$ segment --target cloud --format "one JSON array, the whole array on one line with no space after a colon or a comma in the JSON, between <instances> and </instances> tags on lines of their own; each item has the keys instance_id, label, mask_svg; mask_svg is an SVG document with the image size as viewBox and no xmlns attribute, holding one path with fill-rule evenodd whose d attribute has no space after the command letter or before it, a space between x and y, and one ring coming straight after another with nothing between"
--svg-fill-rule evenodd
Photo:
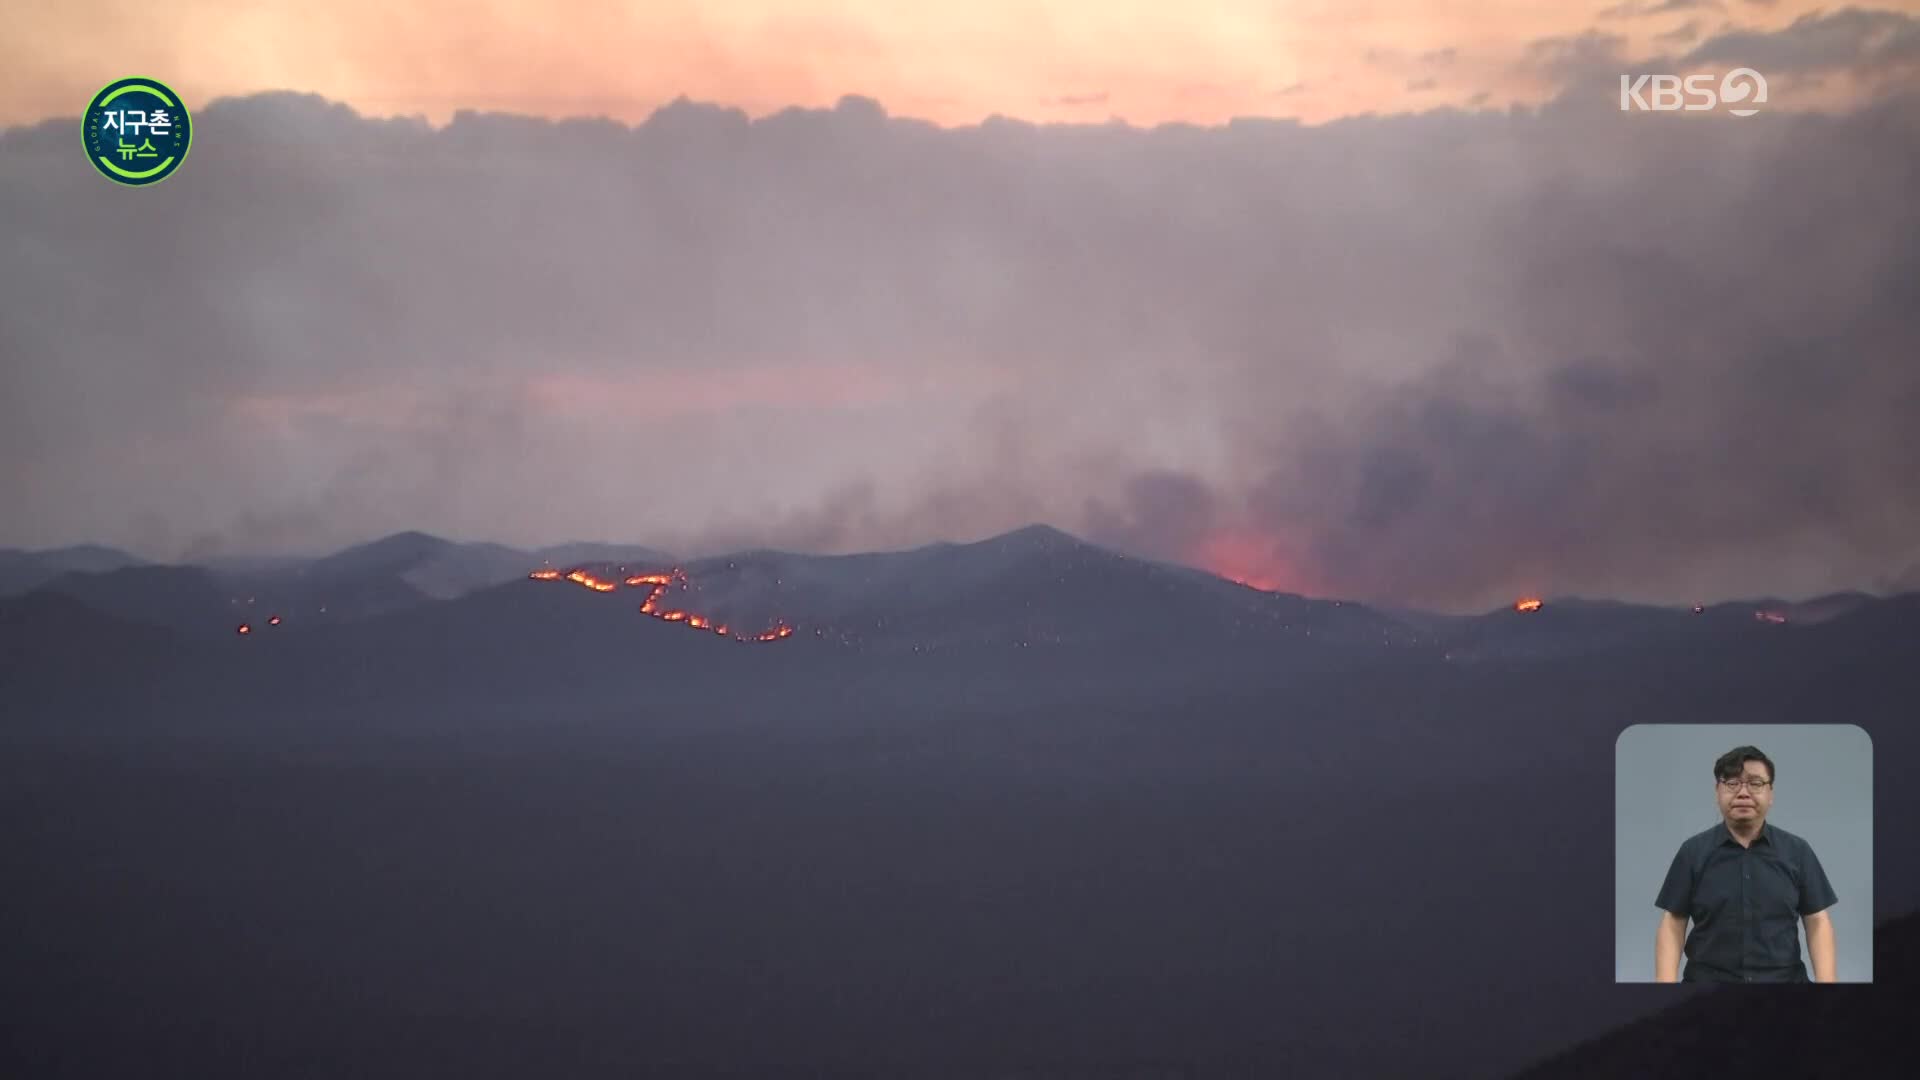
<instances>
[{"instance_id":1,"label":"cloud","mask_svg":"<svg viewBox=\"0 0 1920 1080\"><path fill-rule=\"evenodd\" d=\"M408 527L527 545L572 538L629 540L690 552L753 544L834 551L966 539L1042 519L1126 549L1316 593L1471 610L1529 590L1676 600L1875 584L1920 565L1920 410L1919 244L1920 108L1898 94L1840 115L1769 114L1764 125L1581 108L1429 113L1306 125L1254 119L1216 127L989 123L951 130L897 117L869 98L765 117L682 100L638 126L464 113L449 125L373 120L309 95L279 94L215 102L196 116L201 139L181 173L149 191L115 189L78 161L68 120L0 133L9 179L0 252L0 501L10 508L0 544L112 541L196 553L325 548ZM1618 41L1593 34L1539 46L1540 64L1597 64Z\"/></svg>"},{"instance_id":2,"label":"cloud","mask_svg":"<svg viewBox=\"0 0 1920 1080\"><path fill-rule=\"evenodd\" d=\"M1828 108L1842 101L1891 100L1920 92L1920 17L1885 11L1848 10L1807 15L1776 31L1724 28L1683 53L1633 54L1625 36L1597 31L1539 39L1528 44L1519 69L1562 90L1549 108L1617 109L1620 74L1631 72L1725 71L1739 66L1757 69L1776 89L1799 92L1777 95L1769 108L1790 107L1812 108L1820 100L1809 93L1824 81L1838 89L1824 98ZM1691 21L1670 34L1654 35L1664 45L1684 45L1680 32L1692 28Z\"/></svg>"},{"instance_id":3,"label":"cloud","mask_svg":"<svg viewBox=\"0 0 1920 1080\"><path fill-rule=\"evenodd\" d=\"M1733 30L1709 38L1681 59L1686 64L1735 64L1753 67L1767 74L1844 71L1870 75L1891 73L1905 76L1910 85L1920 74L1920 17L1889 11L1873 11L1851 8L1831 14L1817 13L1803 16L1779 31Z\"/></svg>"},{"instance_id":4,"label":"cloud","mask_svg":"<svg viewBox=\"0 0 1920 1080\"><path fill-rule=\"evenodd\" d=\"M1433 90L1438 86L1438 80L1431 77L1424 77L1408 81L1405 88L1410 92L1421 92Z\"/></svg>"},{"instance_id":5,"label":"cloud","mask_svg":"<svg viewBox=\"0 0 1920 1080\"><path fill-rule=\"evenodd\" d=\"M1617 69L1624 58L1627 42L1626 36L1590 30L1578 34L1550 36L1529 42L1525 50L1525 63L1561 75L1597 69Z\"/></svg>"},{"instance_id":6,"label":"cloud","mask_svg":"<svg viewBox=\"0 0 1920 1080\"><path fill-rule=\"evenodd\" d=\"M1664 45L1684 45L1698 38L1701 26L1697 20L1690 20L1672 29L1654 35L1654 40Z\"/></svg>"},{"instance_id":7,"label":"cloud","mask_svg":"<svg viewBox=\"0 0 1920 1080\"><path fill-rule=\"evenodd\" d=\"M1724 11L1725 5L1719 0L1660 0L1654 3L1642 3L1630 0L1601 9L1598 13L1598 18L1611 20L1640 18L1694 11ZM1768 4L1774 0L1762 0Z\"/></svg>"},{"instance_id":8,"label":"cloud","mask_svg":"<svg viewBox=\"0 0 1920 1080\"><path fill-rule=\"evenodd\" d=\"M1110 98L1110 94L1104 90L1099 92L1073 95L1063 95L1050 100L1050 104L1069 106L1075 106L1098 105L1107 103Z\"/></svg>"}]
</instances>

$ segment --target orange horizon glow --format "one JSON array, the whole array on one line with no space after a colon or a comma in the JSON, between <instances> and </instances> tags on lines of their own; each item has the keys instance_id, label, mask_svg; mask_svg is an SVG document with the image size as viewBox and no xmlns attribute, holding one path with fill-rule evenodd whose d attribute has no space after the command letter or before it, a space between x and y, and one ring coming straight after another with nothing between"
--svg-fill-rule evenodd
<instances>
[{"instance_id":1,"label":"orange horizon glow","mask_svg":"<svg viewBox=\"0 0 1920 1080\"><path fill-rule=\"evenodd\" d=\"M1298 573L1285 563L1276 540L1250 530L1225 529L1213 532L1198 545L1187 560L1189 564L1246 587L1268 592L1307 594Z\"/></svg>"}]
</instances>

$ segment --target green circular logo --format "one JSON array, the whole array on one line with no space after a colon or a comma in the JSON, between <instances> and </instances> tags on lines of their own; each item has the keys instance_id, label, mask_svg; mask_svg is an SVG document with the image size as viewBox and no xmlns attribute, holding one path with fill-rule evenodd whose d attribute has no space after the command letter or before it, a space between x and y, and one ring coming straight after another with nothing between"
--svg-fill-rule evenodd
<instances>
[{"instance_id":1,"label":"green circular logo","mask_svg":"<svg viewBox=\"0 0 1920 1080\"><path fill-rule=\"evenodd\" d=\"M117 80L96 93L82 118L83 144L90 162L103 175L117 183L136 187L157 183L176 171L186 157L191 141L191 123L188 111L177 94L157 80L136 77Z\"/></svg>"}]
</instances>

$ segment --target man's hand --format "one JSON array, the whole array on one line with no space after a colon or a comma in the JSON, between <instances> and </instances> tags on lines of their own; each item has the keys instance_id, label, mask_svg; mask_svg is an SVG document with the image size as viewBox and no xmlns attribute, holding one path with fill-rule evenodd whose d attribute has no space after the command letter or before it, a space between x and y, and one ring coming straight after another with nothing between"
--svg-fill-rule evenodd
<instances>
[{"instance_id":1,"label":"man's hand","mask_svg":"<svg viewBox=\"0 0 1920 1080\"><path fill-rule=\"evenodd\" d=\"M1688 921L1686 916L1663 911L1656 933L1655 956L1655 982L1674 983L1679 982L1679 966L1681 954L1685 943Z\"/></svg>"},{"instance_id":2,"label":"man's hand","mask_svg":"<svg viewBox=\"0 0 1920 1080\"><path fill-rule=\"evenodd\" d=\"M1834 929L1828 911L1822 911L1803 917L1809 958L1813 969L1813 981L1817 983L1834 983L1837 979L1837 967Z\"/></svg>"}]
</instances>

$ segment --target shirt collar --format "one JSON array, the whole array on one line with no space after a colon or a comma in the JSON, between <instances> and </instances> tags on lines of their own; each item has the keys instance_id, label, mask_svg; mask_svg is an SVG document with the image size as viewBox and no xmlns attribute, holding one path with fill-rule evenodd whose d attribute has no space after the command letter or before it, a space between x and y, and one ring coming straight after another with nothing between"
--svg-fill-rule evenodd
<instances>
[{"instance_id":1,"label":"shirt collar","mask_svg":"<svg viewBox=\"0 0 1920 1080\"><path fill-rule=\"evenodd\" d=\"M1762 827L1756 835L1753 842L1755 844L1766 842L1771 848L1771 828L1770 823L1763 822ZM1731 830L1723 820L1720 829L1721 836L1720 843L1738 845L1738 841Z\"/></svg>"}]
</instances>

